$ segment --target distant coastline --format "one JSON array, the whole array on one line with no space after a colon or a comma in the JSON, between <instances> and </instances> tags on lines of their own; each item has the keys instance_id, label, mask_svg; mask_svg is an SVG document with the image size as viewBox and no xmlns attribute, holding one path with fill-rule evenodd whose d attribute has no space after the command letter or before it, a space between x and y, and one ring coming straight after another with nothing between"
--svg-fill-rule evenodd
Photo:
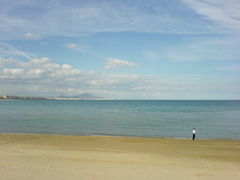
<instances>
[{"instance_id":1,"label":"distant coastline","mask_svg":"<svg viewBox=\"0 0 240 180\"><path fill-rule=\"evenodd\" d=\"M96 97L91 95L87 96L87 94L83 94L81 98L81 95L73 97L69 97L65 96L61 97L62 96L58 97L45 97L29 96L24 96L8 95L0 95L0 100L112 100L114 99L106 98Z\"/></svg>"},{"instance_id":2,"label":"distant coastline","mask_svg":"<svg viewBox=\"0 0 240 180\"><path fill-rule=\"evenodd\" d=\"M44 100L49 98L41 97L27 96L18 96L12 95L14 96L10 95L1 95L0 98L0 100Z\"/></svg>"},{"instance_id":3,"label":"distant coastline","mask_svg":"<svg viewBox=\"0 0 240 180\"><path fill-rule=\"evenodd\" d=\"M65 96L65 95L53 97L49 97L31 96L26 96L8 95L0 95L0 101L3 100L118 100L127 101L131 100L138 101L146 100L167 101L240 101L240 99L121 99L109 98L99 97L89 94L85 93L87 94L82 94L75 96Z\"/></svg>"}]
</instances>

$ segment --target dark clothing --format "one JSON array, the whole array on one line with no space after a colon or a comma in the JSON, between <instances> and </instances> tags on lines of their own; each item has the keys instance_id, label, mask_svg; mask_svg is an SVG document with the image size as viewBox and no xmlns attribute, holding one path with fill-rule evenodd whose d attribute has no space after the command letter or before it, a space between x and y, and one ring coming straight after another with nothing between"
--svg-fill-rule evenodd
<instances>
[{"instance_id":1,"label":"dark clothing","mask_svg":"<svg viewBox=\"0 0 240 180\"><path fill-rule=\"evenodd\" d=\"M192 140L195 140L195 134L193 134Z\"/></svg>"}]
</instances>

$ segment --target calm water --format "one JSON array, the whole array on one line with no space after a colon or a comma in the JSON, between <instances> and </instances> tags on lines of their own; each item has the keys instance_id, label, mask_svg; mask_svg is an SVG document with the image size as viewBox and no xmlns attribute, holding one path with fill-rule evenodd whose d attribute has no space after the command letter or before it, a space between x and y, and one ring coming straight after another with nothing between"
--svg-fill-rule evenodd
<instances>
[{"instance_id":1,"label":"calm water","mask_svg":"<svg viewBox=\"0 0 240 180\"><path fill-rule=\"evenodd\" d=\"M240 139L240 101L150 101L97 101L65 101L43 100L17 100L15 101L0 101L0 133L32 133L55 134L93 135L137 136L146 137L163 137L186 138L191 138L191 131L194 126L197 131L197 138L212 138L235 139Z\"/></svg>"}]
</instances>

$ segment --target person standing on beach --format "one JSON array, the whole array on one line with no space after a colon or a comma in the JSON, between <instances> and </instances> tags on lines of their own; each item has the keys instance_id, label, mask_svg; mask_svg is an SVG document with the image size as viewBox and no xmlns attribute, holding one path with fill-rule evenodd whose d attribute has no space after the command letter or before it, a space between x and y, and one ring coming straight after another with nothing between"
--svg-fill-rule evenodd
<instances>
[{"instance_id":1,"label":"person standing on beach","mask_svg":"<svg viewBox=\"0 0 240 180\"><path fill-rule=\"evenodd\" d=\"M195 140L196 132L195 128L194 127L192 131L193 137L192 135L192 140Z\"/></svg>"}]
</instances>

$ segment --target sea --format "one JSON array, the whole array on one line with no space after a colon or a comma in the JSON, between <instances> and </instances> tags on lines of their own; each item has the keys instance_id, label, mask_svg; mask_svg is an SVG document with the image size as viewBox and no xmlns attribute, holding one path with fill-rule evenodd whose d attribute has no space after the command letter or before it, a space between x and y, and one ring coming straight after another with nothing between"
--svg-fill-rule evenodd
<instances>
[{"instance_id":1,"label":"sea","mask_svg":"<svg viewBox=\"0 0 240 180\"><path fill-rule=\"evenodd\" d=\"M117 136L140 137L154 137L177 138L192 138L192 129L196 128L196 139L240 139L240 101L236 100L0 100L0 133L33 134L50 134L73 135L100 136Z\"/></svg>"}]
</instances>

